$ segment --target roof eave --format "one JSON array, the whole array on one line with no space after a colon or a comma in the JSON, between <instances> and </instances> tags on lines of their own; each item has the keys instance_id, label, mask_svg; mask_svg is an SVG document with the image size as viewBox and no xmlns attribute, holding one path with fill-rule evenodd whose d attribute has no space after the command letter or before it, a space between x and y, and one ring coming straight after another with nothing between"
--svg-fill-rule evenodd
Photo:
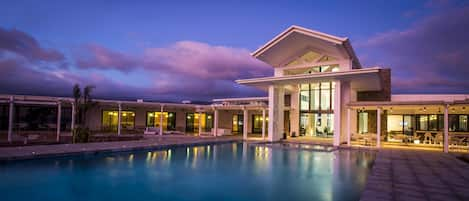
<instances>
[{"instance_id":1,"label":"roof eave","mask_svg":"<svg viewBox=\"0 0 469 201\"><path fill-rule=\"evenodd\" d=\"M270 47L274 45L282 39L288 35L296 31L301 33L315 37L316 37L338 44L342 44L348 40L348 38L343 38L316 31L299 26L295 25L292 25L284 31L279 34L259 48L250 54L256 58L260 56L263 53Z\"/></svg>"}]
</instances>

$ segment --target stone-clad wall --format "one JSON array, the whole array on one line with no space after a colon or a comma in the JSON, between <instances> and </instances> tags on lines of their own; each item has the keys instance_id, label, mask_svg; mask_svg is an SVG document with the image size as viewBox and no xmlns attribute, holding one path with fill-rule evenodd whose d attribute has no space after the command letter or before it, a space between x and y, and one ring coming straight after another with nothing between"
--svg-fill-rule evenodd
<instances>
[{"instance_id":1,"label":"stone-clad wall","mask_svg":"<svg viewBox=\"0 0 469 201\"><path fill-rule=\"evenodd\" d=\"M379 74L381 78L382 82L383 89L379 91L367 91L359 92L357 93L357 97L358 101L390 101L391 99L391 70L389 69L381 69Z\"/></svg>"}]
</instances>

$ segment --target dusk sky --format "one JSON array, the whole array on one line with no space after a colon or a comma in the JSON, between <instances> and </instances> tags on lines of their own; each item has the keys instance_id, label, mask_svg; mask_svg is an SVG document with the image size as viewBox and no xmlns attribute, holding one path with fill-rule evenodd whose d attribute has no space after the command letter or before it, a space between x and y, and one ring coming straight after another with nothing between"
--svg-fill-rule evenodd
<instances>
[{"instance_id":1,"label":"dusk sky","mask_svg":"<svg viewBox=\"0 0 469 201\"><path fill-rule=\"evenodd\" d=\"M63 96L71 96L72 84L97 86L93 97L113 99L137 99L175 101L188 100L208 101L214 98L252 96L264 96L265 92L235 84L234 79L270 76L274 73L271 67L251 57L250 53L290 26L295 25L343 37L349 38L363 66L368 67L380 66L392 69L392 90L393 94L408 93L469 93L469 1L431 0L369 1L180 1L26 1L0 1L0 93Z\"/></svg>"}]
</instances>

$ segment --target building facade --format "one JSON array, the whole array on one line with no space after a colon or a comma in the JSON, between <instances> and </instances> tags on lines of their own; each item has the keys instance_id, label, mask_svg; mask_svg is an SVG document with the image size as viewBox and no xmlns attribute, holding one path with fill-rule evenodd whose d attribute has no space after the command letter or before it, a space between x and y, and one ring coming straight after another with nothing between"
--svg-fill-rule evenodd
<instances>
[{"instance_id":1,"label":"building facade","mask_svg":"<svg viewBox=\"0 0 469 201\"><path fill-rule=\"evenodd\" d=\"M94 131L121 134L143 132L144 128L155 127L166 132L176 132L200 135L209 135L240 134L245 139L252 137L258 137L273 141L278 141L285 137L330 143L335 146L344 145L355 146L388 146L427 147L440 149L446 152L451 149L467 149L469 137L469 95L446 94L442 95L421 94L395 95L391 94L391 70L379 67L363 68L348 39L327 34L297 26L292 26L252 53L252 56L274 67L274 76L237 80L237 83L258 88L267 92L269 97L258 97L215 99L211 105L169 103L134 101L94 100L98 104L89 111L86 124ZM74 128L75 117L73 101L71 98L0 95L0 136L11 142L16 134L30 130L54 130L58 140L60 135ZM38 113L44 115L39 118Z\"/></svg>"},{"instance_id":2,"label":"building facade","mask_svg":"<svg viewBox=\"0 0 469 201\"><path fill-rule=\"evenodd\" d=\"M282 133L287 132L282 123L286 117L290 122L290 136L303 136L315 139L331 139L333 145L337 146L343 144L372 146L381 147L382 142L389 146L441 147L446 153L450 147L467 149L469 135L467 127L467 114L466 106L469 102L469 95L457 95L453 94L437 95L426 94L396 95L391 95L391 73L389 69L379 67L363 68L348 39L334 36L297 26L292 26L252 53L254 57L274 67L274 75L270 77L237 80L238 83L259 88L268 92L269 114L270 121L268 126L269 140L276 141L282 138ZM289 101L292 105L285 108L284 101Z\"/></svg>"}]
</instances>

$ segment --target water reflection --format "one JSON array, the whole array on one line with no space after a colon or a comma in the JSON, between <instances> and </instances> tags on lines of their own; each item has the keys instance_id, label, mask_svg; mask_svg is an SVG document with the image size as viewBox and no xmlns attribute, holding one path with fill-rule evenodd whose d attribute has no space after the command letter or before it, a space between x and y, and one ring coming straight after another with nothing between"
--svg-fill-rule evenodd
<instances>
[{"instance_id":1,"label":"water reflection","mask_svg":"<svg viewBox=\"0 0 469 201\"><path fill-rule=\"evenodd\" d=\"M374 152L347 151L320 152L302 149L302 147L288 148L279 148L238 143L231 144L208 145L189 147L179 147L162 150L125 153L78 158L31 161L17 165L0 166L0 190L6 193L6 200L24 200L28 198L9 192L18 192L19 185L26 195L57 200L59 198L47 196L49 186L54 186L54 195L60 194L61 200L93 200L85 195L96 196L98 201L111 197L115 200L131 200L136 193L143 200L225 200L229 198L235 200L358 200L374 158Z\"/></svg>"},{"instance_id":2,"label":"water reflection","mask_svg":"<svg viewBox=\"0 0 469 201\"><path fill-rule=\"evenodd\" d=\"M150 151L146 153L146 158L145 160L147 165L149 166L153 166L158 162L156 161L161 161L162 164L168 164L171 159L171 149L167 149L169 150L161 150L150 152ZM129 159L130 161L130 156ZM133 157L132 158L133 160Z\"/></svg>"}]
</instances>

